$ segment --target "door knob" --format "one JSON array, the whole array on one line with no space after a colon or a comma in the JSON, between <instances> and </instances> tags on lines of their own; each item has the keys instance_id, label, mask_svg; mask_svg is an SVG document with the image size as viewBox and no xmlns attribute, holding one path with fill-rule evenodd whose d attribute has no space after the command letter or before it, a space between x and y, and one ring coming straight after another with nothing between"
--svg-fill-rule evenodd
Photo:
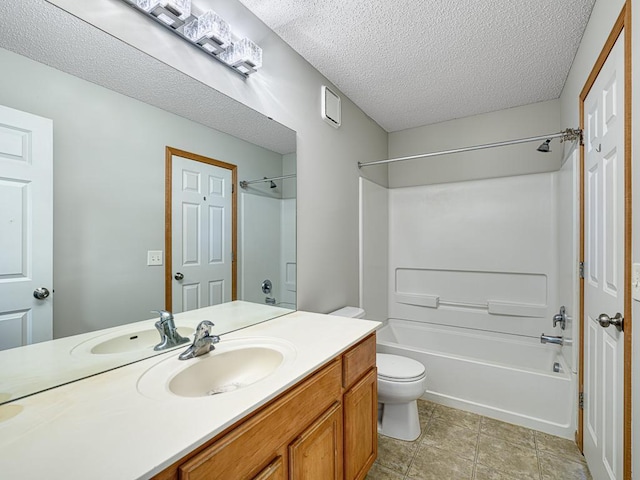
<instances>
[{"instance_id":1,"label":"door knob","mask_svg":"<svg viewBox=\"0 0 640 480\"><path fill-rule=\"evenodd\" d=\"M178 272L174 275L174 278L179 281L184 279L184 275L182 273Z\"/></svg>"},{"instance_id":2,"label":"door knob","mask_svg":"<svg viewBox=\"0 0 640 480\"><path fill-rule=\"evenodd\" d=\"M47 298L50 294L49 290L47 288L43 287L39 287L34 290L33 295L36 299L42 300Z\"/></svg>"},{"instance_id":3,"label":"door knob","mask_svg":"<svg viewBox=\"0 0 640 480\"><path fill-rule=\"evenodd\" d=\"M622 314L618 313L613 317L609 317L609 315L602 313L598 318L598 322L602 327L606 328L610 325L615 326L619 331L623 331L623 325L624 319Z\"/></svg>"}]
</instances>

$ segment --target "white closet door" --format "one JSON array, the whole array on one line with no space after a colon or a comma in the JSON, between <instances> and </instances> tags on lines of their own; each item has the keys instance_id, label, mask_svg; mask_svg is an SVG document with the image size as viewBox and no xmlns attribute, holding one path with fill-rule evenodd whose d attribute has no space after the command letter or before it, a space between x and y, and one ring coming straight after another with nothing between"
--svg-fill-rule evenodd
<instances>
[{"instance_id":1,"label":"white closet door","mask_svg":"<svg viewBox=\"0 0 640 480\"><path fill-rule=\"evenodd\" d=\"M621 35L598 76L585 102L585 234L585 308L583 319L585 332L584 391L584 453L594 479L623 479L623 372L624 362L623 333L614 326L602 327L598 319L602 313L613 317L618 313L624 313L624 56L624 35Z\"/></svg>"},{"instance_id":2,"label":"white closet door","mask_svg":"<svg viewBox=\"0 0 640 480\"><path fill-rule=\"evenodd\" d=\"M8 108L0 105L0 350L26 345L51 339L53 330L52 285L53 230L52 185L52 120ZM36 299L33 292L41 288L44 296L49 291L49 297Z\"/></svg>"}]
</instances>

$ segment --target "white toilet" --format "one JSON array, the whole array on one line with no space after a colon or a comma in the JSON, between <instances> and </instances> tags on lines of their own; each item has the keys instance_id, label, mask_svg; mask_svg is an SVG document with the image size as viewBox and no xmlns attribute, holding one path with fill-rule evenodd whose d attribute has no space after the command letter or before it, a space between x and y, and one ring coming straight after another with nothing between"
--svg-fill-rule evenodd
<instances>
[{"instance_id":1,"label":"white toilet","mask_svg":"<svg viewBox=\"0 0 640 480\"><path fill-rule=\"evenodd\" d=\"M402 440L412 441L418 438L420 434L420 426L417 405L417 399L425 393L427 382L425 366L418 361L402 356L377 353L376 358L378 374L379 432L386 436ZM355 307L345 307L330 313L332 315L355 318L363 318L365 314L363 309Z\"/></svg>"},{"instance_id":2,"label":"white toilet","mask_svg":"<svg viewBox=\"0 0 640 480\"><path fill-rule=\"evenodd\" d=\"M378 373L378 401L381 406L381 410L379 430L383 435L402 440L412 441L418 438L421 433L417 405L417 401L425 392L427 385L426 369L422 363L407 357L396 355L377 353L376 358Z\"/></svg>"}]
</instances>

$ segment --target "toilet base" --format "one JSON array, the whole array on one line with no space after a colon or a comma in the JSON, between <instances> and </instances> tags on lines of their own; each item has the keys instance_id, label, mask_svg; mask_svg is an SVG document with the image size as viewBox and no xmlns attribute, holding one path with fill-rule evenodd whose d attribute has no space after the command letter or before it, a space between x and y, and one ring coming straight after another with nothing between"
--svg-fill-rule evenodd
<instances>
[{"instance_id":1,"label":"toilet base","mask_svg":"<svg viewBox=\"0 0 640 480\"><path fill-rule=\"evenodd\" d=\"M394 403L382 404L382 412L379 432L385 436L407 441L414 441L419 437L421 432L417 404L417 399L406 403Z\"/></svg>"}]
</instances>

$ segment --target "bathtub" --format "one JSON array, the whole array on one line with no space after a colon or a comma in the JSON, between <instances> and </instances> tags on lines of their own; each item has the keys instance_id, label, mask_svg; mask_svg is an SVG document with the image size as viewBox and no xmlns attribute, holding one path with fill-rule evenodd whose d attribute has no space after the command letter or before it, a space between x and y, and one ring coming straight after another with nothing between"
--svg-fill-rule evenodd
<instances>
[{"instance_id":1,"label":"bathtub","mask_svg":"<svg viewBox=\"0 0 640 480\"><path fill-rule=\"evenodd\" d=\"M574 412L575 406L575 377L568 369L558 346L540 344L537 339L403 320L391 319L377 332L377 352L402 355L422 362L426 368L428 380L428 388L423 398L445 405L574 440L575 428ZM561 370L556 373L553 368L557 361Z\"/></svg>"}]
</instances>

